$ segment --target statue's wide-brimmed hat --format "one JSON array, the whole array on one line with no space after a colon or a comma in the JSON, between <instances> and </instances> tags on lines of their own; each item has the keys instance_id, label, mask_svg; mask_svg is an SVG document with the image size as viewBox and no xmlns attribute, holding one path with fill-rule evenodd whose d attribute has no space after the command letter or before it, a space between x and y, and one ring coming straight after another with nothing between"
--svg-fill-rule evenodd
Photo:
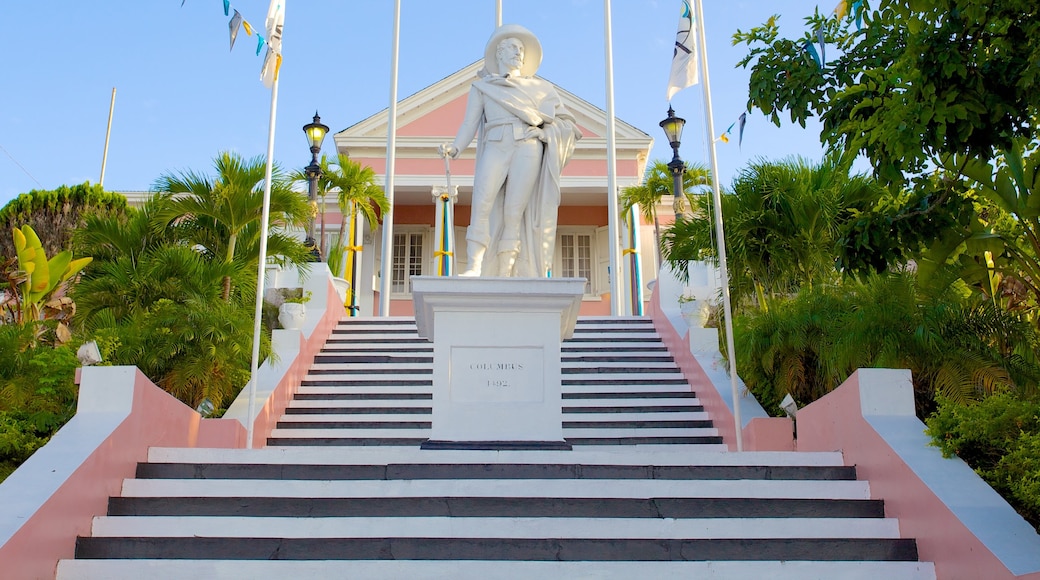
<instances>
[{"instance_id":1,"label":"statue's wide-brimmed hat","mask_svg":"<svg viewBox=\"0 0 1040 580\"><path fill-rule=\"evenodd\" d=\"M542 49L540 43L534 34L522 26L514 24L506 24L497 28L489 39L485 49L485 69L492 74L503 74L498 70L497 47L501 41L508 38L517 38L524 44L524 60L521 69L521 76L533 76L539 68L542 58Z\"/></svg>"}]
</instances>

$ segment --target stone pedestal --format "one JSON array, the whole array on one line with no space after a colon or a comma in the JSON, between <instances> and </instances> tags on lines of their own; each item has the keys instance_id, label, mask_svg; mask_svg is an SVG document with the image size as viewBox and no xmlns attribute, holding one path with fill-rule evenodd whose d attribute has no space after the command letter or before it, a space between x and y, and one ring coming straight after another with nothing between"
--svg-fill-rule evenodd
<instances>
[{"instance_id":1,"label":"stone pedestal","mask_svg":"<svg viewBox=\"0 0 1040 580\"><path fill-rule=\"evenodd\" d=\"M584 279L421 277L411 278L419 334L434 342L432 433L423 448L570 448L563 439L561 387L561 342L572 335L584 289Z\"/></svg>"}]
</instances>

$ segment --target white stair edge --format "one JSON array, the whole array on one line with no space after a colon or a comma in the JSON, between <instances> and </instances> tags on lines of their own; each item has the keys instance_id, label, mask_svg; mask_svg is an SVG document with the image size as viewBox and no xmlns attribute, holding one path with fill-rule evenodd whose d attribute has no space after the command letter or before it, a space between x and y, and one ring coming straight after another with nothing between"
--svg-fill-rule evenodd
<instances>
[{"instance_id":1,"label":"white stair edge","mask_svg":"<svg viewBox=\"0 0 1040 580\"><path fill-rule=\"evenodd\" d=\"M460 464L493 463L610 465L711 466L845 466L841 452L770 452L748 451L742 453L709 451L698 445L680 445L636 446L608 446L576 447L570 451L549 450L536 452L509 450L423 450L416 447L391 447L383 448L277 447L254 449L185 448L151 447L147 459L152 462L245 463L360 465L414 463L456 463Z\"/></svg>"},{"instance_id":2,"label":"white stair edge","mask_svg":"<svg viewBox=\"0 0 1040 580\"><path fill-rule=\"evenodd\" d=\"M339 498L442 497L615 498L721 498L870 499L869 486L866 481L780 480L701 480L695 481L642 479L638 480L552 479L352 480L323 481L317 480L154 479L125 479L122 488L122 497L229 497Z\"/></svg>"},{"instance_id":3,"label":"white stair edge","mask_svg":"<svg viewBox=\"0 0 1040 580\"><path fill-rule=\"evenodd\" d=\"M717 518L695 519L647 518L470 517L247 517L225 516L98 516L93 519L92 537L327 538L396 538L407 537L430 538L591 539L791 539L856 538L889 539L899 538L898 522L894 519L872 518Z\"/></svg>"},{"instance_id":4,"label":"white stair edge","mask_svg":"<svg viewBox=\"0 0 1040 580\"><path fill-rule=\"evenodd\" d=\"M416 428L318 428L310 429L303 427L286 426L273 429L268 437L285 439L306 438L349 439L372 438L429 438L432 430L430 427ZM719 435L717 428L597 428L563 427L564 438L591 438L600 439L623 438L669 437L713 437ZM372 423L374 425L380 422L354 421L360 424ZM425 419L432 423L431 415Z\"/></svg>"},{"instance_id":5,"label":"white stair edge","mask_svg":"<svg viewBox=\"0 0 1040 580\"><path fill-rule=\"evenodd\" d=\"M540 561L349 560L301 561L279 560L140 560L62 560L58 563L57 580L95 580L99 578L110 580L179 580L186 578L225 580L284 580L288 578L363 578L373 580L426 580L465 579L527 580L533 578L593 578L599 580L630 580L634 578L694 578L708 580L742 580L764 578L772 580L875 580L882 578L905 580L935 580L934 564L924 562L862 562L770 561L612 562L592 561L570 562Z\"/></svg>"}]
</instances>

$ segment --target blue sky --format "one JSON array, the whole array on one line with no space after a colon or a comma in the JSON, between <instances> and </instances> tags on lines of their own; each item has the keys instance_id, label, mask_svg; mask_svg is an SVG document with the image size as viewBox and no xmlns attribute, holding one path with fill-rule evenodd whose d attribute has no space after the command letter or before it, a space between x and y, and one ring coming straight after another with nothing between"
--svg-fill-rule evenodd
<instances>
[{"instance_id":1,"label":"blue sky","mask_svg":"<svg viewBox=\"0 0 1040 580\"><path fill-rule=\"evenodd\" d=\"M262 58L255 55L255 37L240 36L232 51L221 0L167 0L91 2L56 0L47 2L8 2L3 8L4 35L0 35L0 50L5 54L0 95L0 205L28 190L99 181L112 88L117 90L104 186L111 191L145 191L162 172L190 170L209 173L216 153L230 149L248 157L266 153L271 93L258 81ZM393 2L389 0L287 0L274 158L282 167L301 168L310 161L302 128L317 110L333 131L340 131L387 107L389 101ZM668 109L665 93L680 0L612 0L615 107L617 117L647 132L656 140L651 158L669 160L672 154L658 125ZM402 0L398 97L405 98L480 58L495 19L495 0ZM545 54L539 75L605 109L604 2L597 0L503 0L503 22L525 25L540 38ZM779 14L783 33L800 35L804 18L819 5L815 0L732 1L706 0L705 15L716 130L722 132L746 108L748 71L735 68L745 49L731 46L732 32L761 24L772 14ZM722 183L727 185L740 167L756 157L822 156L817 125L775 127L757 111L749 114L742 149L735 140L718 146ZM680 91L672 101L678 115L688 119L680 156L689 161L708 163L702 92L699 86ZM252 24L263 27L268 0L238 0L230 3ZM331 138L327 139L323 153L334 154Z\"/></svg>"}]
</instances>

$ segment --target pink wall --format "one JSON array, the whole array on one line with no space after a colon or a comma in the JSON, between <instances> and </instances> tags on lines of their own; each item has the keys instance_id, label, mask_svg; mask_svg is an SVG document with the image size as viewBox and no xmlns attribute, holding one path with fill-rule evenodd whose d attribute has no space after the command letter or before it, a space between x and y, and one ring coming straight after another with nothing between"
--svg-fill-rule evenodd
<instances>
[{"instance_id":1,"label":"pink wall","mask_svg":"<svg viewBox=\"0 0 1040 580\"><path fill-rule=\"evenodd\" d=\"M137 463L146 460L149 446L181 447L241 447L245 440L245 431L237 420L203 419L194 411L156 386L135 367L132 411L105 440L58 489L0 549L4 578L54 578L58 560L74 556L76 536L89 535L93 516L106 513L109 496L118 496L124 478L134 477ZM74 430L77 426L71 423L67 427Z\"/></svg>"},{"instance_id":2,"label":"pink wall","mask_svg":"<svg viewBox=\"0 0 1040 580\"><path fill-rule=\"evenodd\" d=\"M916 538L921 561L934 561L937 578L995 579L1012 578L1040 580L1040 572L1015 576L953 513L927 486L863 417L860 392L860 373L858 370L838 389L798 411L797 422L797 447L799 451L843 451L846 465L856 465L858 479L870 481L871 497L885 500L886 517L898 518L902 537Z\"/></svg>"},{"instance_id":3,"label":"pink wall","mask_svg":"<svg viewBox=\"0 0 1040 580\"><path fill-rule=\"evenodd\" d=\"M345 315L344 305L339 302L335 289L329 279L327 287L326 313L309 337L301 337L300 350L297 356L278 384L271 396L265 401L254 422L253 441L253 448L265 447L268 436L292 399L313 361L315 356L324 346L333 329Z\"/></svg>"},{"instance_id":4,"label":"pink wall","mask_svg":"<svg viewBox=\"0 0 1040 580\"><path fill-rule=\"evenodd\" d=\"M654 326L688 382L692 386L705 410L710 416L724 443L732 450L736 450L735 421L732 412L713 386L709 384L709 380L703 369L694 357L690 349L689 336L681 337L661 309L660 300L660 292L653 292L646 313L653 319Z\"/></svg>"}]
</instances>

